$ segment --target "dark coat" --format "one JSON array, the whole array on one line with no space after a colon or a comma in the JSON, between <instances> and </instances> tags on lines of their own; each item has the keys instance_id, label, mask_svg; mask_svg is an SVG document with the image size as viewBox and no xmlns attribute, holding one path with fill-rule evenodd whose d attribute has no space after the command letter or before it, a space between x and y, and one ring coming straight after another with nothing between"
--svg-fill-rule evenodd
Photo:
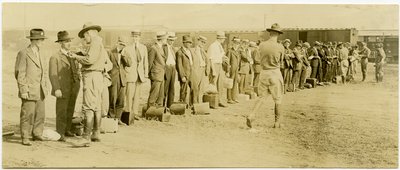
<instances>
[{"instance_id":1,"label":"dark coat","mask_svg":"<svg viewBox=\"0 0 400 170\"><path fill-rule=\"evenodd\" d=\"M165 71L166 59L166 55L163 49L157 44L155 44L150 48L148 56L149 60L149 76L150 80L155 81L163 81L165 78Z\"/></svg>"},{"instance_id":2,"label":"dark coat","mask_svg":"<svg viewBox=\"0 0 400 170\"><path fill-rule=\"evenodd\" d=\"M109 53L110 60L112 64L112 68L109 72L110 78L111 76L111 81L112 85L114 85L118 83L119 80L121 84L121 86L125 86L127 82L126 72L125 68L131 66L131 57L129 56L120 55L120 61L118 65L118 53L117 48L113 48Z\"/></svg>"},{"instance_id":3,"label":"dark coat","mask_svg":"<svg viewBox=\"0 0 400 170\"><path fill-rule=\"evenodd\" d=\"M191 70L192 66L191 66L189 57L184 51L183 47L182 47L176 52L176 56L177 60L176 60L178 75L178 80L181 81L184 76L188 81L190 78L191 74ZM194 53L192 49L189 49L190 52L192 56L192 60L193 59Z\"/></svg>"}]
</instances>

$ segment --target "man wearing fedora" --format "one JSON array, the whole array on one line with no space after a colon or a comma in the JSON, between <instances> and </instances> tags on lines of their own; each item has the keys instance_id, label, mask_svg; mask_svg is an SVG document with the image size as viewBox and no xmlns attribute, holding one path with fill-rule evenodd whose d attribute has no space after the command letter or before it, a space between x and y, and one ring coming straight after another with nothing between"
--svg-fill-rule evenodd
<instances>
[{"instance_id":1,"label":"man wearing fedora","mask_svg":"<svg viewBox=\"0 0 400 170\"><path fill-rule=\"evenodd\" d=\"M283 95L284 86L282 74L280 72L280 65L282 64L282 60L285 54L285 50L283 46L277 42L278 40L278 36L283 33L279 25L276 23L266 30L270 33L270 37L267 41L260 43L260 52L261 64L262 70L260 74L260 89L263 94L262 96L266 96L271 95L275 103L275 110L274 108L275 115L275 119L274 128L280 128L281 126L280 122L281 112L281 106ZM247 118L247 126L252 128L252 121L254 120L256 112L259 111L260 107L265 105L262 103L266 100L263 97L257 99L254 109Z\"/></svg>"},{"instance_id":2,"label":"man wearing fedora","mask_svg":"<svg viewBox=\"0 0 400 170\"><path fill-rule=\"evenodd\" d=\"M232 47L228 49L227 56L229 59L230 68L229 71L229 78L233 79L233 85L232 89L228 89L227 92L228 103L231 104L239 103L237 98L239 78L239 67L242 55L241 56L240 46L240 42L241 40L237 37L233 37L232 42Z\"/></svg>"},{"instance_id":3,"label":"man wearing fedora","mask_svg":"<svg viewBox=\"0 0 400 170\"><path fill-rule=\"evenodd\" d=\"M46 77L47 75L47 64L45 56L43 56L41 49L44 39L46 39L43 29L36 28L30 30L30 36L26 37L30 40L30 45L27 47L19 51L17 57L15 65L15 77L17 81L19 91L18 96L22 100L20 116L20 125L22 144L28 146L32 145L28 138L32 133L33 140L42 141L44 140L42 136L45 118L45 104L44 100L48 92L49 84Z\"/></svg>"},{"instance_id":4,"label":"man wearing fedora","mask_svg":"<svg viewBox=\"0 0 400 170\"><path fill-rule=\"evenodd\" d=\"M104 87L104 79L103 74L105 71L106 66L105 63L108 58L107 52L102 43L102 39L97 32L101 31L101 27L97 25L93 25L92 23L87 23L83 25L83 29L78 33L78 36L83 39L89 48L87 50L80 52L84 55L73 54L69 57L74 58L83 65L81 69L83 80L83 101L82 110L85 116L85 122L84 133L83 137L85 141L82 141L84 145L88 144L92 141L96 142L100 141L99 136L99 131L101 120L102 102L101 98Z\"/></svg>"},{"instance_id":5,"label":"man wearing fedora","mask_svg":"<svg viewBox=\"0 0 400 170\"><path fill-rule=\"evenodd\" d=\"M182 102L186 102L188 95L187 93L188 89L191 93L192 92L191 87L191 76L193 61L193 52L190 48L192 44L192 38L188 35L183 35L182 39L183 45L180 49L176 52L177 64L178 79L180 83L180 101ZM192 105L192 95L189 94L189 98L190 100L188 104Z\"/></svg>"},{"instance_id":6,"label":"man wearing fedora","mask_svg":"<svg viewBox=\"0 0 400 170\"><path fill-rule=\"evenodd\" d=\"M150 48L148 56L149 66L149 78L151 81L151 85L150 92L148 100L148 107L157 106L163 106L164 93L165 71L166 59L166 55L163 49L163 45L166 44L166 33L165 31L161 31L156 33L156 38L157 40L155 44Z\"/></svg>"},{"instance_id":7,"label":"man wearing fedora","mask_svg":"<svg viewBox=\"0 0 400 170\"><path fill-rule=\"evenodd\" d=\"M125 100L127 81L127 74L125 69L131 66L131 58L125 55L122 55L122 51L126 48L128 41L125 37L119 35L115 48L111 49L109 53L109 57L112 64L112 68L109 73L111 80L111 85L109 88L109 111L108 115L114 118L118 118L119 124L123 124L120 119L123 111L124 111Z\"/></svg>"},{"instance_id":8,"label":"man wearing fedora","mask_svg":"<svg viewBox=\"0 0 400 170\"><path fill-rule=\"evenodd\" d=\"M193 103L202 103L202 98L205 92L205 86L207 82L207 76L209 75L210 71L210 64L209 58L206 53L204 49L207 42L207 38L203 36L199 35L197 39L197 44L194 50L193 63L193 67L191 75L192 81L191 79L192 84L193 96Z\"/></svg>"},{"instance_id":9,"label":"man wearing fedora","mask_svg":"<svg viewBox=\"0 0 400 170\"><path fill-rule=\"evenodd\" d=\"M163 47L164 52L166 55L167 60L166 58L165 74L164 95L164 100L167 100L163 103L165 104L166 102L166 107L169 108L173 104L175 95L175 90L176 70L176 52L173 45L177 37L176 38L175 32L167 32L167 42Z\"/></svg>"},{"instance_id":10,"label":"man wearing fedora","mask_svg":"<svg viewBox=\"0 0 400 170\"><path fill-rule=\"evenodd\" d=\"M224 42L226 38L225 33L221 31L218 31L217 34L216 41L212 43L209 47L207 51L208 55L210 58L211 62L211 66L210 83L216 85L219 95L219 106L222 107L226 107L225 100L226 100L226 96L224 94L226 90L223 86L224 78L226 76L222 66L225 61L225 64L228 60L228 58L226 57L224 49L222 45Z\"/></svg>"},{"instance_id":11,"label":"man wearing fedora","mask_svg":"<svg viewBox=\"0 0 400 170\"><path fill-rule=\"evenodd\" d=\"M148 51L146 46L140 43L141 37L141 30L136 29L131 32L131 38L132 36L133 43L126 46L122 51L122 55L125 56L131 60L131 63L129 67L126 67L126 79L127 83L126 90L126 98L125 111L131 114L135 120L139 120L139 107L140 97L142 89L142 85L148 77Z\"/></svg>"},{"instance_id":12,"label":"man wearing fedora","mask_svg":"<svg viewBox=\"0 0 400 170\"><path fill-rule=\"evenodd\" d=\"M75 136L71 131L72 118L74 113L76 100L78 95L80 86L80 82L79 63L75 60L68 57L71 53L71 39L67 31L61 31L57 33L58 40L55 42L60 44L61 48L50 58L49 71L49 76L52 87L51 94L57 98L56 103L56 128L57 132L61 135L60 141L65 141L65 135L70 137Z\"/></svg>"}]
</instances>

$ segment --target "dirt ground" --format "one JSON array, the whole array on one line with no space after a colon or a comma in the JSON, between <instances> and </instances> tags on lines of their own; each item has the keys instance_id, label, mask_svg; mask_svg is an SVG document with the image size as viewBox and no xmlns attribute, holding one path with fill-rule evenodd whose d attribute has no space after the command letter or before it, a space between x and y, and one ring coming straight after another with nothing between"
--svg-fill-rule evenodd
<instances>
[{"instance_id":1,"label":"dirt ground","mask_svg":"<svg viewBox=\"0 0 400 170\"><path fill-rule=\"evenodd\" d=\"M245 116L253 108L254 101L247 101L224 108L214 109L210 115L200 116L189 115L179 116L172 116L171 121L167 123L141 120L135 122L134 126L120 127L119 132L114 134L109 133L101 136L102 141L98 143L92 143L91 147L83 148L72 148L70 144L52 141L42 142L33 142L33 146L29 147L21 145L19 132L19 114L20 100L17 96L16 82L13 76L14 57L17 53L4 51L3 58L3 130L13 130L17 133L13 136L3 138L3 161L3 168L41 168L126 167L311 167L364 168L398 168L398 65L386 65L385 70L385 78L383 84L376 84L373 79L374 65L369 65L368 80L363 83L359 82L361 78L359 69L356 82L345 85L332 85L303 90L295 93L288 93L284 96L282 122L285 126L280 129L273 129L273 100L269 98L258 114L255 126L260 131L256 133L249 132L245 124ZM55 97L47 97L46 102L46 128L55 129ZM144 103L148 90L147 86L142 98ZM70 142L76 138L68 138Z\"/></svg>"}]
</instances>

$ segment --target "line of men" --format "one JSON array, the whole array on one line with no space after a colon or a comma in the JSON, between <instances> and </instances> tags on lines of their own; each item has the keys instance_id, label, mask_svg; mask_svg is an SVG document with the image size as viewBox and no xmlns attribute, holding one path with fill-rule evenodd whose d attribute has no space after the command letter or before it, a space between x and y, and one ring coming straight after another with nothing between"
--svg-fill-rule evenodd
<instances>
[{"instance_id":1,"label":"line of men","mask_svg":"<svg viewBox=\"0 0 400 170\"><path fill-rule=\"evenodd\" d=\"M20 122L22 145L32 146L28 136L32 135L33 140L43 141L42 133L45 116L45 108L44 99L50 86L45 76L49 75L52 88L51 94L57 98L56 105L56 130L61 136L60 141L66 141L65 137L72 137L71 123L76 101L80 87L80 82L83 82L83 93L82 110L84 117L84 132L82 140L82 144L99 141L101 118L106 116L118 118L120 126L125 124L120 121L123 111L132 114L135 119L139 120L139 104L142 86L146 79L150 79L151 85L147 106L152 107L162 106L168 108L174 103L175 85L176 75L180 84L179 102L184 102L191 106L196 103L202 102L202 97L206 91L207 84L216 85L219 96L219 107L227 107L226 103L233 104L238 103L237 94L242 93L251 87L260 96L272 94L275 104L275 114L276 118L275 127L280 127L279 119L282 96L281 92L286 92L286 82L294 82L302 89L306 77L307 67L312 67L311 77L318 77L321 82L328 80L331 66L326 66L334 61L334 54L338 54L339 62L348 61L345 55L333 52L334 48L328 48L324 51L318 41L312 48L308 43L297 43L293 50L289 49L290 40L284 40L283 44L277 45L277 38L282 32L278 24L274 24L268 31L272 37L258 48L256 43L235 36L231 41L231 45L225 53L223 44L227 37L224 32L217 32L215 41L205 50L207 41L206 37L199 35L194 46L193 37L185 34L182 38L183 45L177 49L173 45L177 38L174 32L156 32L156 43L149 48L140 43L141 35L140 30L132 30L131 35L132 43L125 37L119 37L116 46L110 50L105 49L99 34L102 28L91 23L86 23L78 34L84 43L83 48L76 51L71 50L71 38L66 30L58 32L56 43L60 43L60 48L47 62L40 49L45 38L43 29L32 29L28 38L32 42L29 46L18 53L15 68L15 76L17 80L19 91L19 96L22 100ZM233 80L233 89L227 89L223 86L226 76ZM369 49L363 46L359 52L359 56L369 55ZM319 57L320 50L327 54L323 57ZM366 66L362 61L363 75L366 70ZM322 58L326 58L326 65L322 65ZM246 122L251 125L252 116ZM343 48L340 42L338 51ZM49 62L49 73L47 73L47 66ZM379 71L379 75L383 75L383 71Z\"/></svg>"}]
</instances>

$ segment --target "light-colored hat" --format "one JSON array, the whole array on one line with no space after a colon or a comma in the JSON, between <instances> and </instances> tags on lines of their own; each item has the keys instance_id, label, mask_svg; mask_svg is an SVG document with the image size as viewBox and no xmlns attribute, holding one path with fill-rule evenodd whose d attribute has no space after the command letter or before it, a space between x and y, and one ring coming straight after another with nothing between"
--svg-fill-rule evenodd
<instances>
[{"instance_id":1,"label":"light-colored hat","mask_svg":"<svg viewBox=\"0 0 400 170\"><path fill-rule=\"evenodd\" d=\"M166 32L164 31L158 31L156 34L157 41L158 40L167 38L166 37Z\"/></svg>"},{"instance_id":2,"label":"light-colored hat","mask_svg":"<svg viewBox=\"0 0 400 170\"><path fill-rule=\"evenodd\" d=\"M167 39L172 40L178 39L177 38L175 32L167 32Z\"/></svg>"},{"instance_id":3,"label":"light-colored hat","mask_svg":"<svg viewBox=\"0 0 400 170\"><path fill-rule=\"evenodd\" d=\"M217 34L217 39L225 39L228 37L226 37L224 32L222 31L218 31Z\"/></svg>"},{"instance_id":4,"label":"light-colored hat","mask_svg":"<svg viewBox=\"0 0 400 170\"><path fill-rule=\"evenodd\" d=\"M122 36L119 36L118 39L117 43L122 45L126 45L128 42L127 38Z\"/></svg>"},{"instance_id":5,"label":"light-colored hat","mask_svg":"<svg viewBox=\"0 0 400 170\"><path fill-rule=\"evenodd\" d=\"M281 34L283 34L282 29L281 29L279 24L278 23L274 23L271 27L272 28L269 28L265 29L269 32L274 31L272 32L277 32Z\"/></svg>"},{"instance_id":6,"label":"light-colored hat","mask_svg":"<svg viewBox=\"0 0 400 170\"><path fill-rule=\"evenodd\" d=\"M141 31L138 29L136 29L131 32L131 36L141 36Z\"/></svg>"},{"instance_id":7,"label":"light-colored hat","mask_svg":"<svg viewBox=\"0 0 400 170\"><path fill-rule=\"evenodd\" d=\"M240 37L233 37L232 41L238 43L242 40L238 38Z\"/></svg>"},{"instance_id":8,"label":"light-colored hat","mask_svg":"<svg viewBox=\"0 0 400 170\"><path fill-rule=\"evenodd\" d=\"M199 41L207 41L207 38L203 36L199 35L198 38Z\"/></svg>"},{"instance_id":9,"label":"light-colored hat","mask_svg":"<svg viewBox=\"0 0 400 170\"><path fill-rule=\"evenodd\" d=\"M249 43L250 41L247 39L242 39L242 43L243 42Z\"/></svg>"},{"instance_id":10,"label":"light-colored hat","mask_svg":"<svg viewBox=\"0 0 400 170\"><path fill-rule=\"evenodd\" d=\"M250 41L249 44L250 47L256 47L257 46L256 42L252 41Z\"/></svg>"},{"instance_id":11,"label":"light-colored hat","mask_svg":"<svg viewBox=\"0 0 400 170\"><path fill-rule=\"evenodd\" d=\"M287 43L291 44L291 40L289 39L285 39L285 41L284 39L282 43L284 43L289 42Z\"/></svg>"},{"instance_id":12,"label":"light-colored hat","mask_svg":"<svg viewBox=\"0 0 400 170\"><path fill-rule=\"evenodd\" d=\"M102 28L100 26L92 24L91 22L88 22L84 24L82 29L78 34L79 37L82 38L84 37L84 33L88 31L89 30L98 30L96 31L100 32Z\"/></svg>"}]
</instances>

